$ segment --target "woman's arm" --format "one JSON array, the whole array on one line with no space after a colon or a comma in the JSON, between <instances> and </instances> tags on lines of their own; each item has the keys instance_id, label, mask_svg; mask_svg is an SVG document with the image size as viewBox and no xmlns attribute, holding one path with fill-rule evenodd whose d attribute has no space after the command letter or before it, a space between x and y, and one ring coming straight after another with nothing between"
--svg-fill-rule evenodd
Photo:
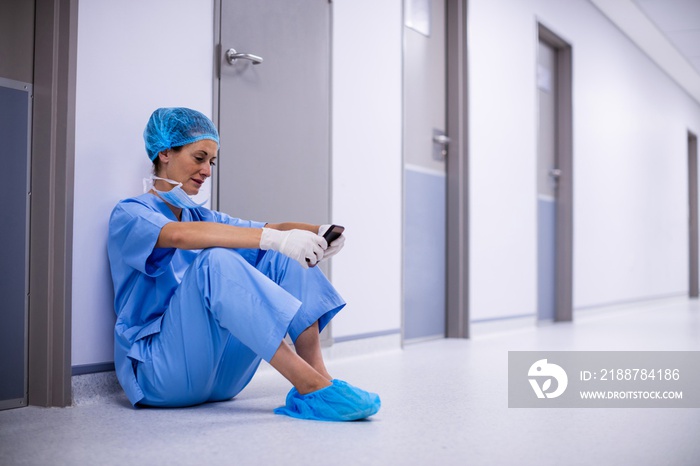
<instances>
[{"instance_id":1,"label":"woman's arm","mask_svg":"<svg viewBox=\"0 0 700 466\"><path fill-rule=\"evenodd\" d=\"M266 227L282 231L286 231L294 229L297 229L309 231L315 234L318 234L321 225L316 225L303 223L291 222L285 222L283 223L271 224L267 224Z\"/></svg>"},{"instance_id":2,"label":"woman's arm","mask_svg":"<svg viewBox=\"0 0 700 466\"><path fill-rule=\"evenodd\" d=\"M237 248L259 248L262 229L254 228L239 227L213 222L172 222L165 225L161 230L156 246L160 248L199 249L214 247ZM320 226L311 224L292 222L268 224L264 227L282 231L287 231L295 229L303 230L318 234Z\"/></svg>"},{"instance_id":3,"label":"woman's arm","mask_svg":"<svg viewBox=\"0 0 700 466\"><path fill-rule=\"evenodd\" d=\"M236 248L259 248L262 228L253 228L239 227L213 222L172 222L167 224L162 228L156 244L157 248L201 249L213 247Z\"/></svg>"}]
</instances>

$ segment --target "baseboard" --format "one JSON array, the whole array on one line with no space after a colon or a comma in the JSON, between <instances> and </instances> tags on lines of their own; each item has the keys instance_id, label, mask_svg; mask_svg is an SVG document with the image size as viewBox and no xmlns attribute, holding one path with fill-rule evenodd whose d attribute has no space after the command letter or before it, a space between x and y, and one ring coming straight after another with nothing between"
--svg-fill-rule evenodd
<instances>
[{"instance_id":1,"label":"baseboard","mask_svg":"<svg viewBox=\"0 0 700 466\"><path fill-rule=\"evenodd\" d=\"M72 376L114 371L115 370L115 366L113 362L107 362L105 363L92 364L76 365L72 366Z\"/></svg>"},{"instance_id":2,"label":"baseboard","mask_svg":"<svg viewBox=\"0 0 700 466\"><path fill-rule=\"evenodd\" d=\"M391 351L401 350L401 336L400 331L394 332L392 334L380 334L371 337L355 339L345 339L341 341L337 341L331 346L321 350L326 360L331 361L334 359L363 356Z\"/></svg>"}]
</instances>

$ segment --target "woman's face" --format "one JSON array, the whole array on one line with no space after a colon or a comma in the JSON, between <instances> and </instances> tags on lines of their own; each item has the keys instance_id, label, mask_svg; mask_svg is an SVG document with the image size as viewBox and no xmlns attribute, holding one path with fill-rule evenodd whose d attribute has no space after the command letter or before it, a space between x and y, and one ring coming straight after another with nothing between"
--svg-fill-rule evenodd
<instances>
[{"instance_id":1,"label":"woman's face","mask_svg":"<svg viewBox=\"0 0 700 466\"><path fill-rule=\"evenodd\" d=\"M171 149L160 153L160 169L157 176L173 180L182 183L182 189L189 195L196 195L206 179L211 176L211 170L215 160L218 146L215 141L206 139L183 146L181 150L177 152ZM156 180L156 188L165 191L171 189L172 185L162 181Z\"/></svg>"}]
</instances>

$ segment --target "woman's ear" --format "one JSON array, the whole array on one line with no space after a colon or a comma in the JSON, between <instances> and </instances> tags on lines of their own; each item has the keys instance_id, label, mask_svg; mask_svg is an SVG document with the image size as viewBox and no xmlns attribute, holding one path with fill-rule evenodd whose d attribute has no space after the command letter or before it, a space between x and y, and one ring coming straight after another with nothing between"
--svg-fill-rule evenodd
<instances>
[{"instance_id":1,"label":"woman's ear","mask_svg":"<svg viewBox=\"0 0 700 466\"><path fill-rule=\"evenodd\" d=\"M167 164L169 160L170 156L170 150L168 149L169 150L162 151L158 154L159 160L160 160L161 164Z\"/></svg>"}]
</instances>

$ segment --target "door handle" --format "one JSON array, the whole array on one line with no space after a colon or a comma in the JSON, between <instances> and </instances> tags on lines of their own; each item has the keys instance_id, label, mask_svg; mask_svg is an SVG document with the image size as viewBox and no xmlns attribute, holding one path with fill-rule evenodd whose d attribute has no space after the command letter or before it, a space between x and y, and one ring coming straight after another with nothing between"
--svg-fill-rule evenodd
<instances>
[{"instance_id":1,"label":"door handle","mask_svg":"<svg viewBox=\"0 0 700 466\"><path fill-rule=\"evenodd\" d=\"M435 134L433 137L433 141L438 144L444 145L448 145L451 141L449 137L444 134Z\"/></svg>"},{"instance_id":2,"label":"door handle","mask_svg":"<svg viewBox=\"0 0 700 466\"><path fill-rule=\"evenodd\" d=\"M562 173L562 171L561 170L557 168L552 168L554 169L550 169L548 173L550 177L554 178L553 179L557 180L561 177Z\"/></svg>"},{"instance_id":3,"label":"door handle","mask_svg":"<svg viewBox=\"0 0 700 466\"><path fill-rule=\"evenodd\" d=\"M235 64L238 59L243 59L252 61L254 65L259 64L263 62L263 58L252 54L244 53L238 53L235 49L231 48L226 51L226 58L229 64L231 65Z\"/></svg>"},{"instance_id":4,"label":"door handle","mask_svg":"<svg viewBox=\"0 0 700 466\"><path fill-rule=\"evenodd\" d=\"M433 160L444 161L447 155L447 146L450 144L451 140L445 133L444 131L439 129L433 128L433 134L432 138L433 144Z\"/></svg>"}]
</instances>

